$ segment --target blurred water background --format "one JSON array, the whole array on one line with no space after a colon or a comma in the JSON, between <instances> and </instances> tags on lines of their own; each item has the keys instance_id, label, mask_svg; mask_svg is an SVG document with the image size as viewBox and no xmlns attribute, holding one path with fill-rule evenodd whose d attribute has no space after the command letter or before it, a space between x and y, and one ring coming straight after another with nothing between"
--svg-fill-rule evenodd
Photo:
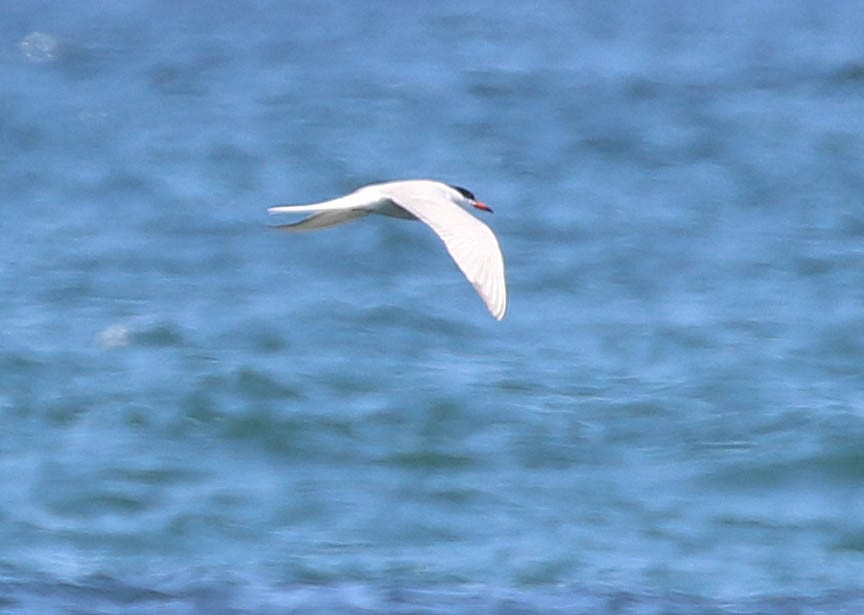
<instances>
[{"instance_id":1,"label":"blurred water background","mask_svg":"<svg viewBox=\"0 0 864 615\"><path fill-rule=\"evenodd\" d=\"M0 7L0 284L0 610L7 613L864 613L864 3L857 1L464 2L28 2ZM511 301L507 320L496 323L424 225L374 218L317 234L289 235L267 230L267 205L328 199L372 181L429 176L468 187L497 211L485 219L499 235L507 259Z\"/></svg>"}]
</instances>

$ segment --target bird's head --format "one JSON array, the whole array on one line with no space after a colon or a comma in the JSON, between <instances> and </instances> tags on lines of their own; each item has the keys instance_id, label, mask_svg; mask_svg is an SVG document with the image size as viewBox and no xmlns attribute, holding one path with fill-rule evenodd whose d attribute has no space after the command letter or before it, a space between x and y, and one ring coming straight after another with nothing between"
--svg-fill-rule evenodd
<instances>
[{"instance_id":1,"label":"bird's head","mask_svg":"<svg viewBox=\"0 0 864 615\"><path fill-rule=\"evenodd\" d=\"M450 186L458 195L456 202L466 208L472 207L481 210L491 213L494 211L485 203L477 199L471 191L465 188L457 186Z\"/></svg>"}]
</instances>

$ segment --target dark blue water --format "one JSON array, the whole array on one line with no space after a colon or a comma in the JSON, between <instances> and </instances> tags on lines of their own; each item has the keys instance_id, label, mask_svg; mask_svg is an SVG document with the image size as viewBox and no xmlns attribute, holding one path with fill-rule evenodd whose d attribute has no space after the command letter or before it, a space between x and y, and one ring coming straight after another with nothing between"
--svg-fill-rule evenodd
<instances>
[{"instance_id":1,"label":"dark blue water","mask_svg":"<svg viewBox=\"0 0 864 615\"><path fill-rule=\"evenodd\" d=\"M864 2L826 2L375 2L5 3L0 10L0 285L0 610L10 613L864 613L864 30ZM267 230L266 206L331 198L374 180L433 176L469 188L496 209L486 219L499 236L507 259L511 301L506 321L495 322L425 226L375 217L318 234L290 235Z\"/></svg>"}]
</instances>

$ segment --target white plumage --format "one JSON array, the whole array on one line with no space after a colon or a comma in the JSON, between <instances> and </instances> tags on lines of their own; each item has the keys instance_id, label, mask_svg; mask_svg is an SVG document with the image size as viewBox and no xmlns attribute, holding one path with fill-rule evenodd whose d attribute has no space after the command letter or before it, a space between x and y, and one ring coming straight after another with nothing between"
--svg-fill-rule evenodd
<instances>
[{"instance_id":1,"label":"white plumage","mask_svg":"<svg viewBox=\"0 0 864 615\"><path fill-rule=\"evenodd\" d=\"M368 185L340 198L313 204L269 207L269 214L314 213L299 222L273 227L281 230L294 231L318 230L342 224L373 213L407 219L418 219L427 224L442 240L454 261L482 298L493 317L502 320L507 310L507 294L503 256L496 236L488 226L466 211L473 208L492 212L490 208L465 189L430 180L405 180Z\"/></svg>"}]
</instances>

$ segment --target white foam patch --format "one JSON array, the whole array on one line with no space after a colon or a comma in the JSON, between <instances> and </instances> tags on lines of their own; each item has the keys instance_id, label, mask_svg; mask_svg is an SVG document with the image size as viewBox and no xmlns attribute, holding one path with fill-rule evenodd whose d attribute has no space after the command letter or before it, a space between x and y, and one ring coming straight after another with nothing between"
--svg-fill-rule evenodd
<instances>
[{"instance_id":1,"label":"white foam patch","mask_svg":"<svg viewBox=\"0 0 864 615\"><path fill-rule=\"evenodd\" d=\"M43 32L34 31L22 39L18 44L18 48L29 61L39 63L50 62L56 58L58 47L58 41L56 37L50 34Z\"/></svg>"}]
</instances>

